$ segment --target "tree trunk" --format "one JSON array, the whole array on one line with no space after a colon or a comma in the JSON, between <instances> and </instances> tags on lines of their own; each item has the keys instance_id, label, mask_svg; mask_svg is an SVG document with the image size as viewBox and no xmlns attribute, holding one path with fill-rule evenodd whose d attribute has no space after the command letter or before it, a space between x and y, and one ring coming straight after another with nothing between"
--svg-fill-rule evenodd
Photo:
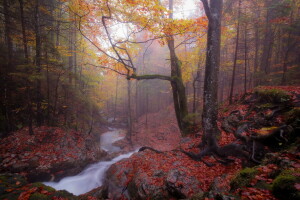
<instances>
[{"instance_id":1,"label":"tree trunk","mask_svg":"<svg viewBox=\"0 0 300 200\"><path fill-rule=\"evenodd\" d=\"M128 104L128 108L127 112L128 116L128 129L127 138L131 145L132 143L132 137L131 139L132 133L132 122L131 107L131 81L129 80L126 82L128 83L127 86Z\"/></svg>"},{"instance_id":2,"label":"tree trunk","mask_svg":"<svg viewBox=\"0 0 300 200\"><path fill-rule=\"evenodd\" d=\"M241 0L239 0L238 9L238 22L237 27L236 44L235 48L234 61L232 75L231 86L229 98L229 103L232 104L232 101L234 89L235 76L236 72L237 59L239 43L239 36L240 28L240 24L241 8L240 10L241 4Z\"/></svg>"},{"instance_id":3,"label":"tree trunk","mask_svg":"<svg viewBox=\"0 0 300 200\"><path fill-rule=\"evenodd\" d=\"M39 0L35 0L35 30L36 48L36 58L37 74L40 75L41 71L41 44L40 25ZM41 87L41 82L40 78L37 78L36 83L36 106L37 112L36 116L37 126L41 126L42 124L42 115L41 104L42 100Z\"/></svg>"},{"instance_id":4,"label":"tree trunk","mask_svg":"<svg viewBox=\"0 0 300 200\"><path fill-rule=\"evenodd\" d=\"M245 64L244 73L244 93L246 93L247 89L247 68L248 56L247 47L248 49L247 42L247 26L245 23L244 34L244 41L245 39L244 44L244 66Z\"/></svg>"},{"instance_id":5,"label":"tree trunk","mask_svg":"<svg viewBox=\"0 0 300 200\"><path fill-rule=\"evenodd\" d=\"M21 23L22 31L22 38L23 42L24 54L26 62L27 65L29 63L29 59L28 50L27 44L26 29L24 15L24 4L23 0L19 0L20 10Z\"/></svg>"},{"instance_id":6,"label":"tree trunk","mask_svg":"<svg viewBox=\"0 0 300 200\"><path fill-rule=\"evenodd\" d=\"M272 26L270 21L273 19L274 15L275 14L271 12L276 12L274 11L276 10L272 9L272 0L266 0L265 6L267 10L266 20L265 23L265 32L263 44L263 51L261 59L260 67L260 71L262 71L266 73L264 74L269 74L270 72L270 62L273 44L274 36L274 30L272 30Z\"/></svg>"},{"instance_id":7,"label":"tree trunk","mask_svg":"<svg viewBox=\"0 0 300 200\"><path fill-rule=\"evenodd\" d=\"M114 116L113 121L117 120L116 119L117 107L118 91L118 85L119 81L119 77L117 74L116 85L116 90L115 97L114 112Z\"/></svg>"},{"instance_id":8,"label":"tree trunk","mask_svg":"<svg viewBox=\"0 0 300 200\"><path fill-rule=\"evenodd\" d=\"M7 1L8 0L3 0L3 5L5 29L4 31L5 33L5 42L7 50L6 65L4 71L4 85L3 90L4 102L5 124L5 128L7 133L13 130L13 123L11 119L11 110L9 104L11 100L11 91L9 82L11 81L10 73L13 72L13 65L12 61L13 55L13 45L11 37L11 19L9 11L9 5Z\"/></svg>"},{"instance_id":9,"label":"tree trunk","mask_svg":"<svg viewBox=\"0 0 300 200\"><path fill-rule=\"evenodd\" d=\"M204 92L204 101L203 108L202 123L204 134L203 140L205 145L209 147L216 147L216 137L219 132L217 127L218 107L218 93L218 75L220 63L220 53L221 31L221 20L223 1L219 0L210 1L210 7L208 4L207 0L202 0L203 4L204 4L205 12L209 20L207 38L206 66L205 69Z\"/></svg>"},{"instance_id":10,"label":"tree trunk","mask_svg":"<svg viewBox=\"0 0 300 200\"><path fill-rule=\"evenodd\" d=\"M181 67L181 63L176 54L175 49L175 44L173 36L168 36L167 42L170 53L171 67L171 76L174 80L171 83L173 94L173 98L175 111L178 124L181 131L182 135L186 135L188 132L189 122L183 120L188 115L187 100L186 96L185 89L182 79ZM171 13L170 12L169 18L173 20L173 0L169 0L169 9Z\"/></svg>"}]
</instances>

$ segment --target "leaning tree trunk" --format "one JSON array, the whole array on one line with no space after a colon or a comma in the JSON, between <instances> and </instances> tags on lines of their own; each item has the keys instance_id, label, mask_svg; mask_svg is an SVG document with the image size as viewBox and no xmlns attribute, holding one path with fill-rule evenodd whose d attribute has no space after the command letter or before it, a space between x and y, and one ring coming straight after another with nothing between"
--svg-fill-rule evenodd
<instances>
[{"instance_id":1,"label":"leaning tree trunk","mask_svg":"<svg viewBox=\"0 0 300 200\"><path fill-rule=\"evenodd\" d=\"M176 54L175 49L175 44L173 36L168 36L168 47L170 52L171 68L171 78L172 76L173 80L171 83L173 94L173 98L175 111L178 124L181 131L182 135L184 135L188 134L188 130L189 124L188 122L184 120L188 114L187 100L185 91L185 87L183 83L181 69L181 63ZM173 0L169 0L169 9L171 12L169 16L170 19L173 19Z\"/></svg>"}]
</instances>

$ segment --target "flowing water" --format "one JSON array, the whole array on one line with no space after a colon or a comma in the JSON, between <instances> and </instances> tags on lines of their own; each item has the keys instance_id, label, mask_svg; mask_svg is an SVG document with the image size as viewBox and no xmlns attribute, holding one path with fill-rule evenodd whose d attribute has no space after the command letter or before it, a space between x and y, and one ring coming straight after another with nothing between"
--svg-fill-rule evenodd
<instances>
[{"instance_id":1,"label":"flowing water","mask_svg":"<svg viewBox=\"0 0 300 200\"><path fill-rule=\"evenodd\" d=\"M77 175L64 178L58 182L45 182L44 184L52 187L58 190L66 190L74 194L74 195L78 195L83 194L93 189L102 185L104 180L105 174L108 168L113 164L123 159L131 156L135 152L130 152L116 157L110 161L101 161L95 164L90 165L83 171ZM124 132L120 129L113 129L101 135L101 148L109 153L116 152L121 148L111 145L116 141L124 138Z\"/></svg>"}]
</instances>

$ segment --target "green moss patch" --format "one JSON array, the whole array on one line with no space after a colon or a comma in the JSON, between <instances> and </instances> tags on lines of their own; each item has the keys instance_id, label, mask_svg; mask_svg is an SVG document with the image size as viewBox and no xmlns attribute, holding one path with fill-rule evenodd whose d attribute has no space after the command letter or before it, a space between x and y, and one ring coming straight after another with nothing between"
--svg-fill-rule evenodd
<instances>
[{"instance_id":1,"label":"green moss patch","mask_svg":"<svg viewBox=\"0 0 300 200\"><path fill-rule=\"evenodd\" d=\"M49 186L44 185L43 183L37 182L36 183L32 183L31 186L31 187L35 187L42 188L47 191L51 192L55 192L55 189Z\"/></svg>"},{"instance_id":2,"label":"green moss patch","mask_svg":"<svg viewBox=\"0 0 300 200\"><path fill-rule=\"evenodd\" d=\"M286 91L278 89L269 89L257 88L255 91L255 95L257 95L258 99L258 101L262 104L266 105L270 106L269 105L281 103L285 103L291 100L292 97Z\"/></svg>"},{"instance_id":3,"label":"green moss patch","mask_svg":"<svg viewBox=\"0 0 300 200\"><path fill-rule=\"evenodd\" d=\"M37 193L35 193L31 195L29 199L30 200L50 200L52 199L48 196L43 194Z\"/></svg>"},{"instance_id":4,"label":"green moss patch","mask_svg":"<svg viewBox=\"0 0 300 200\"><path fill-rule=\"evenodd\" d=\"M296 172L294 171L286 171L288 170L284 171L278 176L274 180L272 186L272 191L274 195L275 196L279 199L289 200L293 200L300 199L300 193L295 186L297 183L300 184L300 177L298 176L296 176Z\"/></svg>"},{"instance_id":5,"label":"green moss patch","mask_svg":"<svg viewBox=\"0 0 300 200\"><path fill-rule=\"evenodd\" d=\"M251 181L255 176L257 174L257 170L254 168L246 168L242 170L241 170L231 182L230 184L231 190L235 190L239 188L249 186Z\"/></svg>"}]
</instances>

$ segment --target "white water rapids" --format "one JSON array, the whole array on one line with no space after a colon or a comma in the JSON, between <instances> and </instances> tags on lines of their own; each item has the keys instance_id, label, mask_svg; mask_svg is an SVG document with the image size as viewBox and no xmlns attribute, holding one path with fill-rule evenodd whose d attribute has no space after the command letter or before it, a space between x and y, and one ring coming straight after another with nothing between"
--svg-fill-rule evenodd
<instances>
[{"instance_id":1,"label":"white water rapids","mask_svg":"<svg viewBox=\"0 0 300 200\"><path fill-rule=\"evenodd\" d=\"M88 192L93 189L102 185L104 180L105 173L111 165L123 159L131 156L135 152L129 152L129 153L121 155L115 158L110 161L101 161L95 164L90 165L83 171L77 175L73 176L66 177L58 182L44 182L44 184L52 187L58 190L67 190L75 195L79 195ZM116 152L120 150L120 148L112 145L115 141L125 138L123 133L121 129L113 129L101 135L101 148L108 152L108 153L112 152Z\"/></svg>"}]
</instances>

